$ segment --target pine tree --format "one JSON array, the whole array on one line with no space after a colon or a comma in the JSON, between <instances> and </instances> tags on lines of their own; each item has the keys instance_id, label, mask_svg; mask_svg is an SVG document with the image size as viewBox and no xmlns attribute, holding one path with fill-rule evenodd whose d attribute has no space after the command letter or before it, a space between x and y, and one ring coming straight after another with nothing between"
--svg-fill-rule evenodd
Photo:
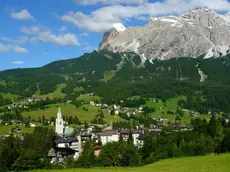
<instances>
[{"instance_id":1,"label":"pine tree","mask_svg":"<svg viewBox=\"0 0 230 172\"><path fill-rule=\"evenodd\" d=\"M134 144L134 140L132 135L132 131L130 129L129 136L127 142L128 144L133 145Z\"/></svg>"},{"instance_id":2,"label":"pine tree","mask_svg":"<svg viewBox=\"0 0 230 172\"><path fill-rule=\"evenodd\" d=\"M87 140L84 145L83 150L83 151L80 156L77 162L77 167L83 167L87 168L92 167L95 165L95 157L93 147L90 141Z\"/></svg>"},{"instance_id":3,"label":"pine tree","mask_svg":"<svg viewBox=\"0 0 230 172\"><path fill-rule=\"evenodd\" d=\"M120 132L119 138L119 142L123 142L124 141L123 138L122 134Z\"/></svg>"}]
</instances>

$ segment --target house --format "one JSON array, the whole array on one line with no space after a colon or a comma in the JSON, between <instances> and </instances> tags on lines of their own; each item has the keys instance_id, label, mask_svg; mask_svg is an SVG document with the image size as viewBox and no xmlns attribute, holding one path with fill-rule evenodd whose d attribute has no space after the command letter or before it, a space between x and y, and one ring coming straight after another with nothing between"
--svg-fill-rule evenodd
<instances>
[{"instance_id":1,"label":"house","mask_svg":"<svg viewBox=\"0 0 230 172\"><path fill-rule=\"evenodd\" d=\"M152 128L154 129L150 129L150 131L157 132L161 132L163 130L160 128Z\"/></svg>"},{"instance_id":2,"label":"house","mask_svg":"<svg viewBox=\"0 0 230 172\"><path fill-rule=\"evenodd\" d=\"M182 109L182 112L189 112L189 110L187 109Z\"/></svg>"},{"instance_id":3,"label":"house","mask_svg":"<svg viewBox=\"0 0 230 172\"><path fill-rule=\"evenodd\" d=\"M197 112L191 111L190 112L190 116L194 116L193 117L197 116Z\"/></svg>"},{"instance_id":4,"label":"house","mask_svg":"<svg viewBox=\"0 0 230 172\"><path fill-rule=\"evenodd\" d=\"M79 156L82 151L82 141L80 136L76 137L78 138L59 138L55 140L56 146L55 151L55 157L56 161L57 162L61 162L67 157L71 157L71 155L74 159L78 159ZM54 154L50 154L52 153L50 149L50 152L49 152L52 159L53 160L54 160L54 157L52 156L51 155L54 155ZM52 163L53 161L51 161L51 162Z\"/></svg>"},{"instance_id":5,"label":"house","mask_svg":"<svg viewBox=\"0 0 230 172\"><path fill-rule=\"evenodd\" d=\"M57 159L55 150L52 148L51 148L48 153L48 156L51 160L51 164L52 164L59 161L57 160L59 159Z\"/></svg>"},{"instance_id":6,"label":"house","mask_svg":"<svg viewBox=\"0 0 230 172\"><path fill-rule=\"evenodd\" d=\"M68 104L72 103L72 100L68 100L67 103Z\"/></svg>"},{"instance_id":7,"label":"house","mask_svg":"<svg viewBox=\"0 0 230 172\"><path fill-rule=\"evenodd\" d=\"M11 131L18 133L18 132L22 132L22 130L19 126L16 126L12 127Z\"/></svg>"},{"instance_id":8,"label":"house","mask_svg":"<svg viewBox=\"0 0 230 172\"><path fill-rule=\"evenodd\" d=\"M36 127L36 124L34 123L30 123L30 127Z\"/></svg>"},{"instance_id":9,"label":"house","mask_svg":"<svg viewBox=\"0 0 230 172\"><path fill-rule=\"evenodd\" d=\"M119 110L115 110L115 115L117 115L121 112Z\"/></svg>"},{"instance_id":10,"label":"house","mask_svg":"<svg viewBox=\"0 0 230 172\"><path fill-rule=\"evenodd\" d=\"M94 151L94 154L97 158L99 156L102 148L102 146L95 146L93 147Z\"/></svg>"},{"instance_id":11,"label":"house","mask_svg":"<svg viewBox=\"0 0 230 172\"><path fill-rule=\"evenodd\" d=\"M144 146L144 142L146 135L144 134L140 134L137 139L137 146L138 148L142 148Z\"/></svg>"},{"instance_id":12,"label":"house","mask_svg":"<svg viewBox=\"0 0 230 172\"><path fill-rule=\"evenodd\" d=\"M105 131L98 133L98 137L99 136L102 143L102 145L106 145L107 143L114 142L118 142L119 140L119 134L118 132L113 130L108 130L110 131Z\"/></svg>"},{"instance_id":13,"label":"house","mask_svg":"<svg viewBox=\"0 0 230 172\"><path fill-rule=\"evenodd\" d=\"M140 134L143 134L143 132L139 130L134 130L130 131L130 130L127 129L125 130L120 131L120 135L121 134L124 141L127 141L129 137L131 131L132 135L133 139L133 142L136 147L138 144L138 140L137 140Z\"/></svg>"}]
</instances>

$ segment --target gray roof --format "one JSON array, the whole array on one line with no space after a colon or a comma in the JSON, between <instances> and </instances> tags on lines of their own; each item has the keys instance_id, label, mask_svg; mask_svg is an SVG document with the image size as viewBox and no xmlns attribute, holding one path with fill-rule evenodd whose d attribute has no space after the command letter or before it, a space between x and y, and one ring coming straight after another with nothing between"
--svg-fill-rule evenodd
<instances>
[{"instance_id":1,"label":"gray roof","mask_svg":"<svg viewBox=\"0 0 230 172\"><path fill-rule=\"evenodd\" d=\"M61 143L69 143L77 141L77 139L75 138L59 138L55 140L56 144Z\"/></svg>"}]
</instances>

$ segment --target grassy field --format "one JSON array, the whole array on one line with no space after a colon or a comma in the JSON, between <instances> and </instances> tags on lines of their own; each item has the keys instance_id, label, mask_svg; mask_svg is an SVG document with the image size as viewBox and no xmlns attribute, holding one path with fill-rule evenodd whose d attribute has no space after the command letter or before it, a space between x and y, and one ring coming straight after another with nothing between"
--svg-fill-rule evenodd
<instances>
[{"instance_id":1,"label":"grassy field","mask_svg":"<svg viewBox=\"0 0 230 172\"><path fill-rule=\"evenodd\" d=\"M12 94L8 93L7 94L5 93L0 93L0 94L3 98L8 99L12 101L18 100L16 99L20 97L17 95Z\"/></svg>"},{"instance_id":2,"label":"grassy field","mask_svg":"<svg viewBox=\"0 0 230 172\"><path fill-rule=\"evenodd\" d=\"M8 126L4 125L0 125L0 134L9 134L10 130L12 129L13 125L6 125ZM22 133L29 133L33 132L34 128L26 128L25 126L21 125L16 125L18 126L22 129Z\"/></svg>"},{"instance_id":3,"label":"grassy field","mask_svg":"<svg viewBox=\"0 0 230 172\"><path fill-rule=\"evenodd\" d=\"M87 103L89 103L91 101L100 101L103 99L101 97L97 96L91 96L87 94L84 94L76 98L76 100L83 101Z\"/></svg>"},{"instance_id":4,"label":"grassy field","mask_svg":"<svg viewBox=\"0 0 230 172\"><path fill-rule=\"evenodd\" d=\"M90 122L92 121L100 109L99 107L94 107L89 105L85 105L82 107L77 108L73 105L69 104L60 104L60 105L63 115L70 116L76 116L83 122L85 121ZM31 118L38 119L39 115L40 117L43 115L49 119L51 117L56 117L58 108L57 105L52 105L48 108L43 110L32 111L28 112L23 112L22 115L26 117L30 116ZM109 114L104 112L106 122L108 123L115 121L115 120L114 116L109 115ZM89 110L87 111L83 110L83 107L85 107Z\"/></svg>"},{"instance_id":5,"label":"grassy field","mask_svg":"<svg viewBox=\"0 0 230 172\"><path fill-rule=\"evenodd\" d=\"M168 114L167 115L167 111L171 111L175 113L177 110L178 105L178 101L182 99L182 100L186 100L186 97L184 96L178 96L178 97L171 99L167 100L166 102L166 106L163 105L165 104L161 101L156 103L153 102L154 99L150 99L146 104L145 106L146 106L157 109L156 110L156 112L152 113L152 117L157 118L163 117L167 119L169 120L167 121L175 121L176 115ZM190 123L191 119L194 118L189 115L189 113L184 113L184 115L179 122L183 124L188 123ZM211 115L204 115L198 114L198 117L202 119L210 119Z\"/></svg>"},{"instance_id":6,"label":"grassy field","mask_svg":"<svg viewBox=\"0 0 230 172\"><path fill-rule=\"evenodd\" d=\"M49 99L58 98L63 98L67 95L63 93L60 91L68 85L64 84L58 84L55 91L51 93L44 95L40 95L40 91L38 88L38 91L34 94L37 96L43 98L51 98Z\"/></svg>"},{"instance_id":7,"label":"grassy field","mask_svg":"<svg viewBox=\"0 0 230 172\"><path fill-rule=\"evenodd\" d=\"M82 87L77 87L72 90L77 93L78 92L84 91L84 88Z\"/></svg>"},{"instance_id":8,"label":"grassy field","mask_svg":"<svg viewBox=\"0 0 230 172\"><path fill-rule=\"evenodd\" d=\"M50 172L116 172L147 172L145 171L154 172L229 172L230 170L230 154L224 154L222 155L212 155L201 157L193 157L185 158L173 159L163 160L143 167L131 168L102 168L84 169L80 169L60 170L54 170ZM34 172L45 172L41 170L40 170Z\"/></svg>"},{"instance_id":9,"label":"grassy field","mask_svg":"<svg viewBox=\"0 0 230 172\"><path fill-rule=\"evenodd\" d=\"M107 81L112 79L116 74L116 71L114 70L110 70L112 71L108 71L104 73L104 78L100 80L103 81L107 82Z\"/></svg>"},{"instance_id":10,"label":"grassy field","mask_svg":"<svg viewBox=\"0 0 230 172\"><path fill-rule=\"evenodd\" d=\"M5 81L1 80L0 81L0 85L5 86L6 88L7 84Z\"/></svg>"}]
</instances>

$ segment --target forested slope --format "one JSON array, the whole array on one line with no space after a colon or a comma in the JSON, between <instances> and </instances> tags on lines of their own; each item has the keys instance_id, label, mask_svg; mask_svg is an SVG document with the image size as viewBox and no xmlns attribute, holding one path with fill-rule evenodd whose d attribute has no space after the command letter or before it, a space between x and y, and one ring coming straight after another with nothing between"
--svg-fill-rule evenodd
<instances>
[{"instance_id":1,"label":"forested slope","mask_svg":"<svg viewBox=\"0 0 230 172\"><path fill-rule=\"evenodd\" d=\"M85 54L81 57L68 60L56 61L40 68L22 69L7 70L0 72L0 93L10 93L24 97L31 96L38 92L42 95L51 93L56 89L58 84L67 84L61 91L67 96L64 98L73 100L81 94L89 93L93 93L103 98L105 102L109 103L118 102L134 95L139 95L145 97L155 97L163 99L171 98L178 95L193 96L190 100L195 99L201 106L217 108L220 103L222 105L219 110L223 110L230 109L230 86L230 67L230 56L214 59L204 59L200 58L196 59L183 57L162 61L158 60L148 61L141 65L141 58L137 55L133 53L115 53L104 51L95 51L89 54ZM197 92L202 92L202 100L193 95ZM2 105L9 101L1 97L0 102ZM201 75L198 70L201 70L205 79L201 82ZM77 88L84 88L76 92Z\"/></svg>"}]
</instances>

